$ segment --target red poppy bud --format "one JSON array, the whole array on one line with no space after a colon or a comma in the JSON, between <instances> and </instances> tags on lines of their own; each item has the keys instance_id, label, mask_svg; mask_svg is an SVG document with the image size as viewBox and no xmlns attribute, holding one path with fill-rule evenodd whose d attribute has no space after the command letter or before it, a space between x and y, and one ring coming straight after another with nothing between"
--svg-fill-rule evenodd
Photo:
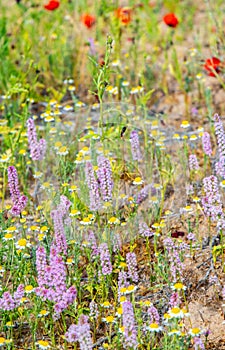
<instances>
[{"instance_id":1,"label":"red poppy bud","mask_svg":"<svg viewBox=\"0 0 225 350\"><path fill-rule=\"evenodd\" d=\"M48 4L44 5L44 8L49 11L52 11L56 9L60 6L60 2L56 0L50 0Z\"/></svg>"},{"instance_id":2,"label":"red poppy bud","mask_svg":"<svg viewBox=\"0 0 225 350\"><path fill-rule=\"evenodd\" d=\"M164 23L170 27L175 28L179 23L178 18L174 15L176 14L170 13L166 15L165 15L163 19Z\"/></svg>"},{"instance_id":3,"label":"red poppy bud","mask_svg":"<svg viewBox=\"0 0 225 350\"><path fill-rule=\"evenodd\" d=\"M81 22L89 29L95 24L96 20L97 19L93 16L88 14L83 14L81 17Z\"/></svg>"},{"instance_id":4,"label":"red poppy bud","mask_svg":"<svg viewBox=\"0 0 225 350\"><path fill-rule=\"evenodd\" d=\"M120 20L122 24L127 25L131 22L131 17L132 9L128 7L124 7L122 8L118 8L115 12L115 16Z\"/></svg>"}]
</instances>

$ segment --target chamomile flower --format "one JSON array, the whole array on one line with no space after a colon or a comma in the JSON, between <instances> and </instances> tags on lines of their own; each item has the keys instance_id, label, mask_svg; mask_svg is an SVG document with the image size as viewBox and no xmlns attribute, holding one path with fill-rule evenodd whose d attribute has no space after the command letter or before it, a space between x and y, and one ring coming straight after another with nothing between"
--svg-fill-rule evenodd
<instances>
[{"instance_id":1,"label":"chamomile flower","mask_svg":"<svg viewBox=\"0 0 225 350\"><path fill-rule=\"evenodd\" d=\"M190 141L195 141L199 138L197 136L193 134L193 135L190 136Z\"/></svg>"},{"instance_id":2,"label":"chamomile flower","mask_svg":"<svg viewBox=\"0 0 225 350\"><path fill-rule=\"evenodd\" d=\"M16 243L16 247L18 250L22 250L25 249L25 248L30 246L30 244L27 240L23 238L23 239L18 240Z\"/></svg>"},{"instance_id":3,"label":"chamomile flower","mask_svg":"<svg viewBox=\"0 0 225 350\"><path fill-rule=\"evenodd\" d=\"M57 152L58 155L63 156L67 155L69 152L68 148L65 146L63 146L59 148Z\"/></svg>"},{"instance_id":4,"label":"chamomile flower","mask_svg":"<svg viewBox=\"0 0 225 350\"><path fill-rule=\"evenodd\" d=\"M134 185L140 185L144 183L144 181L140 178L142 177L136 177L133 182Z\"/></svg>"},{"instance_id":5,"label":"chamomile flower","mask_svg":"<svg viewBox=\"0 0 225 350\"><path fill-rule=\"evenodd\" d=\"M115 323L115 317L111 315L108 316L102 319L104 321L107 323Z\"/></svg>"},{"instance_id":6,"label":"chamomile flower","mask_svg":"<svg viewBox=\"0 0 225 350\"><path fill-rule=\"evenodd\" d=\"M121 317L123 313L123 309L124 308L121 307L117 308L116 315L119 317Z\"/></svg>"},{"instance_id":7,"label":"chamomile flower","mask_svg":"<svg viewBox=\"0 0 225 350\"><path fill-rule=\"evenodd\" d=\"M105 308L110 308L111 306L110 302L108 301L106 301L102 303L101 306L103 306Z\"/></svg>"},{"instance_id":8,"label":"chamomile flower","mask_svg":"<svg viewBox=\"0 0 225 350\"><path fill-rule=\"evenodd\" d=\"M121 85L124 87L126 87L130 85L129 81L123 81Z\"/></svg>"},{"instance_id":9,"label":"chamomile flower","mask_svg":"<svg viewBox=\"0 0 225 350\"><path fill-rule=\"evenodd\" d=\"M5 231L7 233L14 233L18 232L18 230L16 226L12 226L8 227Z\"/></svg>"},{"instance_id":10,"label":"chamomile flower","mask_svg":"<svg viewBox=\"0 0 225 350\"><path fill-rule=\"evenodd\" d=\"M74 263L74 259L72 258L67 258L66 263L68 265L72 265Z\"/></svg>"},{"instance_id":11,"label":"chamomile flower","mask_svg":"<svg viewBox=\"0 0 225 350\"><path fill-rule=\"evenodd\" d=\"M146 329L152 332L158 332L162 331L162 327L160 326L156 323L151 323L150 325L146 327Z\"/></svg>"},{"instance_id":12,"label":"chamomile flower","mask_svg":"<svg viewBox=\"0 0 225 350\"><path fill-rule=\"evenodd\" d=\"M121 304L127 300L128 299L124 296L121 296L119 300L120 304Z\"/></svg>"},{"instance_id":13,"label":"chamomile flower","mask_svg":"<svg viewBox=\"0 0 225 350\"><path fill-rule=\"evenodd\" d=\"M3 154L0 159L1 164L2 163L6 163L10 160L10 156L6 154Z\"/></svg>"},{"instance_id":14,"label":"chamomile flower","mask_svg":"<svg viewBox=\"0 0 225 350\"><path fill-rule=\"evenodd\" d=\"M4 337L0 337L0 347L4 346L6 342L6 339Z\"/></svg>"},{"instance_id":15,"label":"chamomile flower","mask_svg":"<svg viewBox=\"0 0 225 350\"><path fill-rule=\"evenodd\" d=\"M119 219L115 217L111 217L108 221L108 222L111 226L112 224L116 225L120 224L120 220Z\"/></svg>"},{"instance_id":16,"label":"chamomile flower","mask_svg":"<svg viewBox=\"0 0 225 350\"><path fill-rule=\"evenodd\" d=\"M4 241L9 241L14 239L14 238L13 234L9 233L8 233L4 235L2 239Z\"/></svg>"},{"instance_id":17,"label":"chamomile flower","mask_svg":"<svg viewBox=\"0 0 225 350\"><path fill-rule=\"evenodd\" d=\"M190 127L190 125L188 121L187 120L183 120L180 126L182 128L186 128Z\"/></svg>"},{"instance_id":18,"label":"chamomile flower","mask_svg":"<svg viewBox=\"0 0 225 350\"><path fill-rule=\"evenodd\" d=\"M55 120L55 118L53 116L49 115L45 117L44 120L44 121L48 123L49 122L51 122Z\"/></svg>"},{"instance_id":19,"label":"chamomile flower","mask_svg":"<svg viewBox=\"0 0 225 350\"><path fill-rule=\"evenodd\" d=\"M173 139L176 140L180 140L180 135L176 133L173 135Z\"/></svg>"},{"instance_id":20,"label":"chamomile flower","mask_svg":"<svg viewBox=\"0 0 225 350\"><path fill-rule=\"evenodd\" d=\"M38 234L38 241L40 241L40 242L44 240L46 236L44 233L40 233L42 234Z\"/></svg>"},{"instance_id":21,"label":"chamomile flower","mask_svg":"<svg viewBox=\"0 0 225 350\"><path fill-rule=\"evenodd\" d=\"M137 290L137 286L133 285L129 285L126 289L126 290L124 294L130 294L136 291Z\"/></svg>"},{"instance_id":22,"label":"chamomile flower","mask_svg":"<svg viewBox=\"0 0 225 350\"><path fill-rule=\"evenodd\" d=\"M73 192L77 190L77 186L75 185L71 185L69 189L69 192Z\"/></svg>"},{"instance_id":23,"label":"chamomile flower","mask_svg":"<svg viewBox=\"0 0 225 350\"><path fill-rule=\"evenodd\" d=\"M32 227L31 225L28 231L34 231L32 232L36 231L39 231L40 229L40 227L36 225L32 225Z\"/></svg>"},{"instance_id":24,"label":"chamomile flower","mask_svg":"<svg viewBox=\"0 0 225 350\"><path fill-rule=\"evenodd\" d=\"M39 171L36 171L33 175L34 178L37 179L41 178L43 175L44 174Z\"/></svg>"},{"instance_id":25,"label":"chamomile flower","mask_svg":"<svg viewBox=\"0 0 225 350\"><path fill-rule=\"evenodd\" d=\"M86 104L81 101L79 101L74 105L79 108L86 106L84 105Z\"/></svg>"},{"instance_id":26,"label":"chamomile flower","mask_svg":"<svg viewBox=\"0 0 225 350\"><path fill-rule=\"evenodd\" d=\"M184 283L178 282L174 284L171 288L174 290L180 291L181 290L186 290L187 287L184 285L182 284Z\"/></svg>"},{"instance_id":27,"label":"chamomile flower","mask_svg":"<svg viewBox=\"0 0 225 350\"><path fill-rule=\"evenodd\" d=\"M189 330L189 334L193 337L199 336L204 332L202 331L197 327L195 328L193 328Z\"/></svg>"},{"instance_id":28,"label":"chamomile flower","mask_svg":"<svg viewBox=\"0 0 225 350\"><path fill-rule=\"evenodd\" d=\"M63 110L66 112L73 111L73 106L67 105L63 107Z\"/></svg>"},{"instance_id":29,"label":"chamomile flower","mask_svg":"<svg viewBox=\"0 0 225 350\"><path fill-rule=\"evenodd\" d=\"M74 92L76 89L76 87L74 86L69 86L68 89L70 92Z\"/></svg>"},{"instance_id":30,"label":"chamomile flower","mask_svg":"<svg viewBox=\"0 0 225 350\"><path fill-rule=\"evenodd\" d=\"M88 217L86 217L84 218L80 221L81 226L82 225L91 225L92 224L92 220Z\"/></svg>"},{"instance_id":31,"label":"chamomile flower","mask_svg":"<svg viewBox=\"0 0 225 350\"><path fill-rule=\"evenodd\" d=\"M1 274L5 272L5 270L1 264L0 266L0 272Z\"/></svg>"},{"instance_id":32,"label":"chamomile flower","mask_svg":"<svg viewBox=\"0 0 225 350\"><path fill-rule=\"evenodd\" d=\"M78 216L80 213L80 211L76 209L72 209L70 212L69 216L74 217L74 216Z\"/></svg>"},{"instance_id":33,"label":"chamomile flower","mask_svg":"<svg viewBox=\"0 0 225 350\"><path fill-rule=\"evenodd\" d=\"M27 285L24 289L26 294L30 294L30 293L34 292L34 287L31 285Z\"/></svg>"},{"instance_id":34,"label":"chamomile flower","mask_svg":"<svg viewBox=\"0 0 225 350\"><path fill-rule=\"evenodd\" d=\"M47 310L43 309L39 312L38 316L39 318L46 317L49 313Z\"/></svg>"},{"instance_id":35,"label":"chamomile flower","mask_svg":"<svg viewBox=\"0 0 225 350\"><path fill-rule=\"evenodd\" d=\"M179 335L182 333L177 329L173 329L169 332L168 333L169 336Z\"/></svg>"},{"instance_id":36,"label":"chamomile flower","mask_svg":"<svg viewBox=\"0 0 225 350\"><path fill-rule=\"evenodd\" d=\"M184 312L178 307L174 307L172 308L168 311L168 314L173 318L182 318L184 316Z\"/></svg>"},{"instance_id":37,"label":"chamomile flower","mask_svg":"<svg viewBox=\"0 0 225 350\"><path fill-rule=\"evenodd\" d=\"M49 349L50 347L50 345L48 341L40 340L36 342L36 345L38 345L40 349L45 350L45 349Z\"/></svg>"},{"instance_id":38,"label":"chamomile flower","mask_svg":"<svg viewBox=\"0 0 225 350\"><path fill-rule=\"evenodd\" d=\"M224 188L225 188L225 180L223 180L220 182L220 186Z\"/></svg>"},{"instance_id":39,"label":"chamomile flower","mask_svg":"<svg viewBox=\"0 0 225 350\"><path fill-rule=\"evenodd\" d=\"M188 205L184 207L183 210L185 212L192 212L193 210L191 206Z\"/></svg>"}]
</instances>

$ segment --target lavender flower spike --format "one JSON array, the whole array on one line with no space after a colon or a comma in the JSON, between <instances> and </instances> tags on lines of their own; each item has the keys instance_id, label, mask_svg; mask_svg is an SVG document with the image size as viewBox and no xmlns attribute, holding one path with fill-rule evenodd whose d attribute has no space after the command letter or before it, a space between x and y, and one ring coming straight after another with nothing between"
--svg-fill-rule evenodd
<instances>
[{"instance_id":1,"label":"lavender flower spike","mask_svg":"<svg viewBox=\"0 0 225 350\"><path fill-rule=\"evenodd\" d=\"M131 151L132 153L133 160L137 160L138 161L142 160L142 156L141 153L139 140L138 133L136 130L133 130L130 134Z\"/></svg>"},{"instance_id":2,"label":"lavender flower spike","mask_svg":"<svg viewBox=\"0 0 225 350\"><path fill-rule=\"evenodd\" d=\"M96 178L95 179L95 175L92 163L87 161L85 169L86 180L89 190L90 205L90 209L94 211L99 209L101 206L99 190L98 182Z\"/></svg>"},{"instance_id":3,"label":"lavender flower spike","mask_svg":"<svg viewBox=\"0 0 225 350\"><path fill-rule=\"evenodd\" d=\"M135 282L138 282L137 262L136 255L134 252L131 252L126 254L126 261L128 268L128 274L131 280Z\"/></svg>"},{"instance_id":4,"label":"lavender flower spike","mask_svg":"<svg viewBox=\"0 0 225 350\"><path fill-rule=\"evenodd\" d=\"M110 162L108 159L103 156L100 156L97 158L98 166L97 174L98 178L100 191L102 199L107 202L112 200L113 181L112 176L112 171L111 167Z\"/></svg>"},{"instance_id":5,"label":"lavender flower spike","mask_svg":"<svg viewBox=\"0 0 225 350\"><path fill-rule=\"evenodd\" d=\"M127 301L126 301L122 303L123 313L123 319L122 317L123 322L123 326L125 329L124 335L125 339L125 341L124 345L125 349L131 349L129 348L136 349L137 349L138 342L137 341L137 332L135 322L133 307L131 302Z\"/></svg>"},{"instance_id":6,"label":"lavender flower spike","mask_svg":"<svg viewBox=\"0 0 225 350\"><path fill-rule=\"evenodd\" d=\"M80 350L91 350L93 346L93 342L91 337L90 326L88 322L88 317L82 314L79 318L78 324L76 325L72 324L69 328L65 335L66 340L69 342L74 342L78 341L80 346Z\"/></svg>"},{"instance_id":7,"label":"lavender flower spike","mask_svg":"<svg viewBox=\"0 0 225 350\"><path fill-rule=\"evenodd\" d=\"M27 132L28 140L30 151L31 158L34 160L42 160L44 157L46 150L46 142L44 139L40 139L40 141L38 142L35 125L33 119L31 118L30 117L27 121Z\"/></svg>"},{"instance_id":8,"label":"lavender flower spike","mask_svg":"<svg viewBox=\"0 0 225 350\"><path fill-rule=\"evenodd\" d=\"M24 195L21 195L19 189L19 184L17 171L15 167L13 166L9 166L8 169L8 183L12 200L13 202L13 206L10 212L14 216L19 216L21 212L25 207L27 203L28 198Z\"/></svg>"},{"instance_id":9,"label":"lavender flower spike","mask_svg":"<svg viewBox=\"0 0 225 350\"><path fill-rule=\"evenodd\" d=\"M204 132L202 138L202 143L203 149L206 155L210 157L212 154L212 148L210 138L210 134L208 132Z\"/></svg>"}]
</instances>

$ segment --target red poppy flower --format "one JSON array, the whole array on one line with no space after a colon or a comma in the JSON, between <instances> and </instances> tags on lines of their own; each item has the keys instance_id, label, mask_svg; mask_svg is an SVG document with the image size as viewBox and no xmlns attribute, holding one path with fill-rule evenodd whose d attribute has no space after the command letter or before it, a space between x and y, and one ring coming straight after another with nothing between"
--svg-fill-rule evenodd
<instances>
[{"instance_id":1,"label":"red poppy flower","mask_svg":"<svg viewBox=\"0 0 225 350\"><path fill-rule=\"evenodd\" d=\"M220 68L221 62L218 58L214 57L211 58L206 60L204 66L205 70L209 71L208 72L208 75L213 77L217 76L215 74L215 72L219 73L220 72Z\"/></svg>"},{"instance_id":2,"label":"red poppy flower","mask_svg":"<svg viewBox=\"0 0 225 350\"><path fill-rule=\"evenodd\" d=\"M93 16L89 14L84 14L81 16L81 20L84 25L89 29L95 24L96 20L97 19Z\"/></svg>"},{"instance_id":3,"label":"red poppy flower","mask_svg":"<svg viewBox=\"0 0 225 350\"><path fill-rule=\"evenodd\" d=\"M52 11L56 9L60 6L60 2L56 0L50 0L48 4L44 5L44 8L47 10Z\"/></svg>"},{"instance_id":4,"label":"red poppy flower","mask_svg":"<svg viewBox=\"0 0 225 350\"><path fill-rule=\"evenodd\" d=\"M178 19L175 15L174 13L170 13L166 15L165 15L163 19L164 23L169 26L175 28L179 23Z\"/></svg>"},{"instance_id":5,"label":"red poppy flower","mask_svg":"<svg viewBox=\"0 0 225 350\"><path fill-rule=\"evenodd\" d=\"M125 25L129 24L131 21L131 17L132 9L128 7L124 7L122 8L118 8L115 12L116 17L119 19L120 19L121 23Z\"/></svg>"}]
</instances>

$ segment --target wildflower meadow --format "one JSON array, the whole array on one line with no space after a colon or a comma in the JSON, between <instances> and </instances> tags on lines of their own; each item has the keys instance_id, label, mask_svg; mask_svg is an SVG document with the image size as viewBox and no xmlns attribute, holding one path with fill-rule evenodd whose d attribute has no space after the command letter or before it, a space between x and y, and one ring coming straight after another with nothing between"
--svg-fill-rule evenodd
<instances>
[{"instance_id":1,"label":"wildflower meadow","mask_svg":"<svg viewBox=\"0 0 225 350\"><path fill-rule=\"evenodd\" d=\"M0 5L0 348L8 350L63 349L98 350L182 350L225 349L225 59L225 2L221 0L154 0L98 0L1 0Z\"/></svg>"}]
</instances>

